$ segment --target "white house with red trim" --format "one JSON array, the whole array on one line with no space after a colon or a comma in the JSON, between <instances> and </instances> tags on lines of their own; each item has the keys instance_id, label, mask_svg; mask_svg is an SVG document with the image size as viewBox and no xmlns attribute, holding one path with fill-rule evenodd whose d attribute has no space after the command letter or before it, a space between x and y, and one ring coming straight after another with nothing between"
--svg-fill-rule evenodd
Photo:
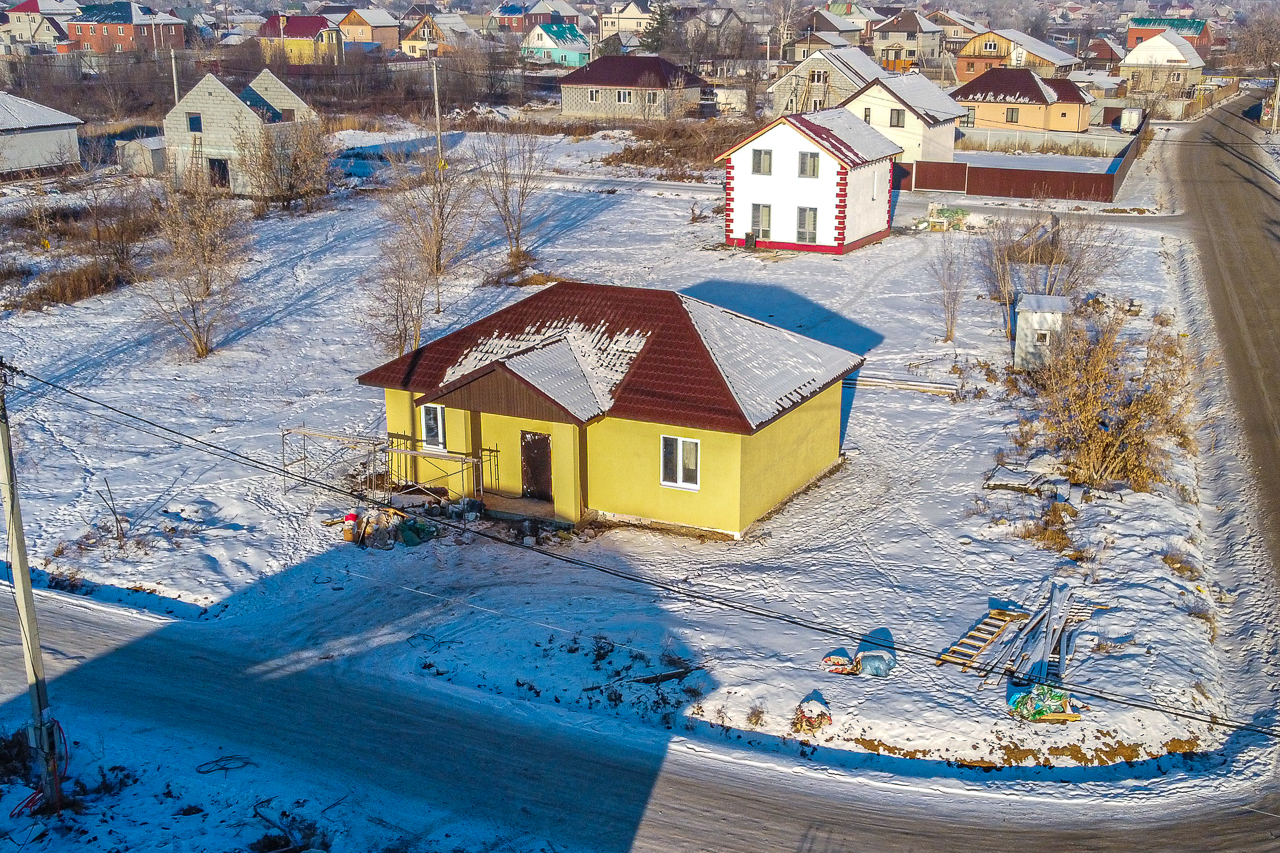
<instances>
[{"instance_id":1,"label":"white house with red trim","mask_svg":"<svg viewBox=\"0 0 1280 853\"><path fill-rule=\"evenodd\" d=\"M842 254L882 239L889 234L892 162L903 149L844 108L835 108L813 113L781 117L716 158L726 161L725 243L731 245Z\"/></svg>"}]
</instances>

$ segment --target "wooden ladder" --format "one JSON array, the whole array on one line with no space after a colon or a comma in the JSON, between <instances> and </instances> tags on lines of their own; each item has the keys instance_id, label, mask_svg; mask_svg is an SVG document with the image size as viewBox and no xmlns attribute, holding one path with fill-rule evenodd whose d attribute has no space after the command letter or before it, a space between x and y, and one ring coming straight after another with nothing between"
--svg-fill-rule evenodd
<instances>
[{"instance_id":1,"label":"wooden ladder","mask_svg":"<svg viewBox=\"0 0 1280 853\"><path fill-rule=\"evenodd\" d=\"M976 662L978 658L1011 623L1027 619L1030 615L1026 613L996 609L991 609L983 620L965 636L940 655L935 662L938 667L945 663L951 663L961 666L962 671L966 671Z\"/></svg>"}]
</instances>

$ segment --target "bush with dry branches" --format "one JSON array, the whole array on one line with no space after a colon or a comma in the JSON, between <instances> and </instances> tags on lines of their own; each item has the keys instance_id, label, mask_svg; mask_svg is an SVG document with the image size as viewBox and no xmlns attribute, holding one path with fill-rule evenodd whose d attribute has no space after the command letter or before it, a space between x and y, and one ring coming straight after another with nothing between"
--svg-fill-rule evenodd
<instances>
[{"instance_id":1,"label":"bush with dry branches","mask_svg":"<svg viewBox=\"0 0 1280 853\"><path fill-rule=\"evenodd\" d=\"M494 132L482 137L476 146L476 155L480 161L478 170L480 191L493 209L506 237L508 248L508 271L514 275L523 271L533 259L525 247L532 223L537 221L541 206L539 198L546 186L545 174L548 162L547 142L534 134Z\"/></svg>"},{"instance_id":2,"label":"bush with dry branches","mask_svg":"<svg viewBox=\"0 0 1280 853\"><path fill-rule=\"evenodd\" d=\"M1126 244L1120 231L1099 218L1082 215L1059 216L1052 214L1035 218L1012 215L992 217L977 243L975 259L978 274L990 297L1002 306L1006 337L1012 337L1011 306L1018 293L1068 296L1088 288L1117 268L1124 256Z\"/></svg>"},{"instance_id":3,"label":"bush with dry branches","mask_svg":"<svg viewBox=\"0 0 1280 853\"><path fill-rule=\"evenodd\" d=\"M214 351L217 338L233 311L238 298L239 273L249 241L242 210L238 204L212 188L206 179L192 179L168 189L161 232L166 247L157 264L158 279L148 291L156 316L174 329L191 347L196 358L204 358Z\"/></svg>"},{"instance_id":4,"label":"bush with dry branches","mask_svg":"<svg viewBox=\"0 0 1280 853\"><path fill-rule=\"evenodd\" d=\"M967 244L958 243L953 239L951 231L942 233L938 251L926 262L926 272L936 282L936 287L929 295L941 314L943 322L943 342L953 342L960 309L966 295L968 271Z\"/></svg>"},{"instance_id":5,"label":"bush with dry branches","mask_svg":"<svg viewBox=\"0 0 1280 853\"><path fill-rule=\"evenodd\" d=\"M1145 335L1125 334L1126 315L1117 309L1106 309L1091 318L1072 316L1056 339L1052 355L1044 368L1024 377L1022 385L1038 411L1030 445L1059 456L1065 475L1074 483L1100 487L1122 481L1140 492L1165 479L1171 444L1191 453L1195 447L1187 422L1190 401L1189 360L1176 333L1155 324Z\"/></svg>"},{"instance_id":6,"label":"bush with dry branches","mask_svg":"<svg viewBox=\"0 0 1280 853\"><path fill-rule=\"evenodd\" d=\"M237 165L244 175L258 215L264 215L272 204L285 211L291 210L296 203L302 202L306 211L310 213L318 200L328 192L331 169L332 156L321 120L300 120L292 122L265 123L256 128L240 126L236 134Z\"/></svg>"}]
</instances>

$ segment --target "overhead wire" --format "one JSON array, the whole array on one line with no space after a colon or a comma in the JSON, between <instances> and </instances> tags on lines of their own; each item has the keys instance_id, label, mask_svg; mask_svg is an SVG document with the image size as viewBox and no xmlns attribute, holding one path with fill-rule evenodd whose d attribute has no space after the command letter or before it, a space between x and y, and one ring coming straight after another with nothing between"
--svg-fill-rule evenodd
<instances>
[{"instance_id":1,"label":"overhead wire","mask_svg":"<svg viewBox=\"0 0 1280 853\"><path fill-rule=\"evenodd\" d=\"M431 516L414 516L424 520L483 538L505 546L530 552L557 561L665 591L685 599L803 628L825 636L855 641L874 647L888 647L894 651L934 661L938 658L935 650L894 641L891 646L884 641L853 629L815 621L758 605L718 595L515 541L481 530L470 529L465 524ZM984 677L992 674L1006 675L1015 680L1057 688L1074 694L1217 726L1280 738L1280 728L1177 707L1165 703L1058 679L1052 679L1021 671L1014 667L985 663L972 665L969 670ZM289 471L284 468L187 434L38 376L6 363L0 363L0 368L188 442L191 447L247 466L373 506L404 511L385 502L370 499L334 485Z\"/></svg>"}]
</instances>

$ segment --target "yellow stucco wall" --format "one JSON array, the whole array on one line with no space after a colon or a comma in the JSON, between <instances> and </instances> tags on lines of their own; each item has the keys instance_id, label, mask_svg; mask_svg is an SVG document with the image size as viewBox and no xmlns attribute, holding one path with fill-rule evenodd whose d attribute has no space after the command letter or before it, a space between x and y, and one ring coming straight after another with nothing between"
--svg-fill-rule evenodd
<instances>
[{"instance_id":1,"label":"yellow stucco wall","mask_svg":"<svg viewBox=\"0 0 1280 853\"><path fill-rule=\"evenodd\" d=\"M579 442L579 426L489 414L481 414L481 444L484 449L497 451L495 464L485 464L485 489L502 495L518 497L522 494L521 431L549 434L551 439L552 494L556 519L576 523L582 516L582 506Z\"/></svg>"},{"instance_id":2,"label":"yellow stucco wall","mask_svg":"<svg viewBox=\"0 0 1280 853\"><path fill-rule=\"evenodd\" d=\"M677 524L737 533L742 530L739 499L741 478L740 469L742 436L718 432L607 418L587 426L588 497L591 508L599 511ZM664 486L661 482L661 439L664 435L698 440L700 456L699 489L693 490Z\"/></svg>"},{"instance_id":3,"label":"yellow stucco wall","mask_svg":"<svg viewBox=\"0 0 1280 853\"><path fill-rule=\"evenodd\" d=\"M1047 107L1040 105L970 102L963 102L962 106L975 107L975 127L1009 130L1040 130L1081 132L1088 129L1088 105L1074 104L1057 104ZM1011 107L1018 109L1018 121L1014 123L1006 122L1007 110ZM1068 113L1064 119L1060 114L1064 112Z\"/></svg>"},{"instance_id":4,"label":"yellow stucco wall","mask_svg":"<svg viewBox=\"0 0 1280 853\"><path fill-rule=\"evenodd\" d=\"M454 496L474 496L474 486L463 464L457 461L434 459L420 456L395 458L394 452L391 462L393 476L402 476L426 486L445 487ZM419 443L422 438L421 422L419 412L412 402L414 394L400 390L385 389L388 434L398 447L401 436L413 441L410 449L424 449ZM445 409L445 436L446 452L470 456L470 426L468 413L459 410Z\"/></svg>"},{"instance_id":5,"label":"yellow stucco wall","mask_svg":"<svg viewBox=\"0 0 1280 853\"><path fill-rule=\"evenodd\" d=\"M834 463L839 456L840 422L842 392L841 385L837 383L758 432L742 439L742 484L740 516L743 528L758 519Z\"/></svg>"}]
</instances>

